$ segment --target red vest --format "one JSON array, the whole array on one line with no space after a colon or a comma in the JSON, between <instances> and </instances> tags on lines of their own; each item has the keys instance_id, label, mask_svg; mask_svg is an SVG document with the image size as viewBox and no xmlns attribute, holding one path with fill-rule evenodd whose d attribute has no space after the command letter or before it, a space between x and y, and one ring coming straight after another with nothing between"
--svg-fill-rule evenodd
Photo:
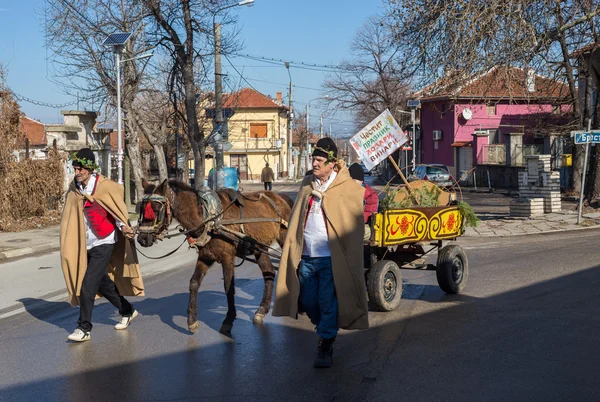
<instances>
[{"instance_id":1,"label":"red vest","mask_svg":"<svg viewBox=\"0 0 600 402\"><path fill-rule=\"evenodd\" d=\"M112 234L115 229L115 218L110 214L97 202L91 202L87 199L84 203L84 213L94 233L98 239L102 239ZM95 193L96 186L98 182L98 177L96 180L92 195Z\"/></svg>"}]
</instances>

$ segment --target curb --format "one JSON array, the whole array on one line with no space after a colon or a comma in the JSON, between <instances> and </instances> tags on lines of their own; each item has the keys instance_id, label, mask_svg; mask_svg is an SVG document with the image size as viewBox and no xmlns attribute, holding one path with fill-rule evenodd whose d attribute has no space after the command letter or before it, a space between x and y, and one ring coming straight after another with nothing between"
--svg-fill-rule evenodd
<instances>
[{"instance_id":1,"label":"curb","mask_svg":"<svg viewBox=\"0 0 600 402\"><path fill-rule=\"evenodd\" d=\"M500 237L512 237L530 235L547 234L567 232L574 231L594 229L600 229L600 225L596 225L592 226L582 227L577 227L565 229L556 229L531 233L512 233L508 235L496 234L491 234L489 235L476 233L478 234L468 235L464 234L460 237L468 238L485 237L483 238Z\"/></svg>"},{"instance_id":2,"label":"curb","mask_svg":"<svg viewBox=\"0 0 600 402\"><path fill-rule=\"evenodd\" d=\"M0 253L0 261L21 257L28 256L39 253L59 251L60 247L59 245L49 244L42 244L37 246L29 247L17 248L5 251Z\"/></svg>"}]
</instances>

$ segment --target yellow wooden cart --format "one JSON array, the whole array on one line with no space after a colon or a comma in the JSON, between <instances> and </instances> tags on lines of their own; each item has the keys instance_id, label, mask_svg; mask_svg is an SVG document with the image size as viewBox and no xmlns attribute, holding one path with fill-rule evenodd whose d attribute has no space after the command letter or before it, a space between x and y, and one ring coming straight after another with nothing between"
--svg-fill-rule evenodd
<instances>
[{"instance_id":1,"label":"yellow wooden cart","mask_svg":"<svg viewBox=\"0 0 600 402\"><path fill-rule=\"evenodd\" d=\"M444 206L440 207L414 207L407 209L386 210L371 217L371 238L365 245L365 255L367 288L370 302L377 308L384 311L394 310L400 303L402 292L402 276L400 268L405 268L435 270L438 283L441 289L450 294L459 293L465 288L468 275L468 264L467 257L461 246L454 244L443 246L443 241L454 240L463 234L465 227L464 217L457 206ZM435 265L426 263L425 255L437 251L437 261Z\"/></svg>"}]
</instances>

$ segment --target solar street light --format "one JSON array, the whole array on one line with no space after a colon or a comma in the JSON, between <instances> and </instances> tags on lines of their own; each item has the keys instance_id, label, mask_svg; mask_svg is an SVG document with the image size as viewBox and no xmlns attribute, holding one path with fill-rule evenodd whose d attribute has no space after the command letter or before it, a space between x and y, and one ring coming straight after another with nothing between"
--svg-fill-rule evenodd
<instances>
[{"instance_id":1,"label":"solar street light","mask_svg":"<svg viewBox=\"0 0 600 402\"><path fill-rule=\"evenodd\" d=\"M117 102L117 130L118 152L118 160L117 164L118 170L118 183L122 185L123 183L123 156L122 133L121 101L121 84L120 73L121 53L123 52L124 46L128 39L131 37L132 33L128 32L114 33L106 38L103 43L104 46L112 46L116 57L116 72Z\"/></svg>"}]
</instances>

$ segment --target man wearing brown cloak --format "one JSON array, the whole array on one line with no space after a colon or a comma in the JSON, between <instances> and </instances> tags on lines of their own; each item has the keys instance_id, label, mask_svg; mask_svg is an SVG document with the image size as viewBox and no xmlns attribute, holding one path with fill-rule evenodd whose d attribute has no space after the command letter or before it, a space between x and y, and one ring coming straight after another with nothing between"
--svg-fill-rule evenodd
<instances>
[{"instance_id":1,"label":"man wearing brown cloak","mask_svg":"<svg viewBox=\"0 0 600 402\"><path fill-rule=\"evenodd\" d=\"M128 224L128 214L124 199L123 187L94 172L98 169L93 151L88 148L83 148L72 156L72 163L75 173L75 177L68 190L61 222L60 237L61 262L67 288L70 295L70 302L73 306L80 305L80 315L77 327L67 340L82 342L90 339L92 326L91 319L96 295L103 296L118 309L122 317L114 329L121 330L126 329L139 312L122 296L144 296L144 288L136 253L131 241L134 234L132 229Z\"/></svg>"},{"instance_id":2,"label":"man wearing brown cloak","mask_svg":"<svg viewBox=\"0 0 600 402\"><path fill-rule=\"evenodd\" d=\"M364 189L351 178L344 161L337 159L337 148L332 138L323 138L317 142L313 155L312 173L305 176L292 210L277 277L276 294L273 315L297 318L299 310L304 311L315 325L319 339L314 367L321 368L331 367L334 342L339 328L350 329L368 329L368 313L363 261L363 239L364 233L363 210L363 199Z\"/></svg>"}]
</instances>

